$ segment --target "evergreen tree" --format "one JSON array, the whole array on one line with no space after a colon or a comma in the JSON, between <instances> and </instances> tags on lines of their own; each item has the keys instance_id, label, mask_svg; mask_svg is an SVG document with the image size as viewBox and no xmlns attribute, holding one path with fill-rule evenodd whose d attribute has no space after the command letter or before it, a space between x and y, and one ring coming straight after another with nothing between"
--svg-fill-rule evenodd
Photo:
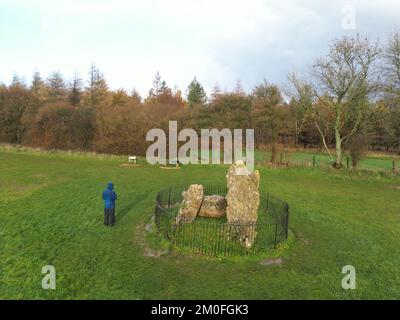
<instances>
[{"instance_id":1,"label":"evergreen tree","mask_svg":"<svg viewBox=\"0 0 400 320\"><path fill-rule=\"evenodd\" d=\"M134 103L140 104L142 100L142 98L139 92L138 92L134 87L131 91L129 96L131 101L136 102Z\"/></svg>"},{"instance_id":2,"label":"evergreen tree","mask_svg":"<svg viewBox=\"0 0 400 320\"><path fill-rule=\"evenodd\" d=\"M88 104L93 107L98 105L105 99L108 94L108 86L105 79L103 75L96 66L92 64L89 71L89 81L87 89L88 95Z\"/></svg>"},{"instance_id":3,"label":"evergreen tree","mask_svg":"<svg viewBox=\"0 0 400 320\"><path fill-rule=\"evenodd\" d=\"M73 106L77 106L80 104L82 93L82 87L83 83L77 72L76 71L73 79L70 84L69 100L70 102Z\"/></svg>"},{"instance_id":4,"label":"evergreen tree","mask_svg":"<svg viewBox=\"0 0 400 320\"><path fill-rule=\"evenodd\" d=\"M188 87L187 92L187 98L189 107L191 107L196 104L201 105L205 104L207 100L207 97L205 92L201 84L197 81L196 76L192 81Z\"/></svg>"},{"instance_id":5,"label":"evergreen tree","mask_svg":"<svg viewBox=\"0 0 400 320\"><path fill-rule=\"evenodd\" d=\"M26 85L25 80L16 74L14 74L12 79L10 87L13 88L21 88L25 89L26 87Z\"/></svg>"},{"instance_id":6,"label":"evergreen tree","mask_svg":"<svg viewBox=\"0 0 400 320\"><path fill-rule=\"evenodd\" d=\"M170 94L172 93L170 88L169 88L164 80L162 80L160 75L158 71L157 71L153 80L153 86L149 91L148 99L153 99L164 94Z\"/></svg>"},{"instance_id":7,"label":"evergreen tree","mask_svg":"<svg viewBox=\"0 0 400 320\"><path fill-rule=\"evenodd\" d=\"M66 89L65 81L64 80L61 73L58 71L54 71L47 80L47 83L49 91L48 93L50 102L51 101L57 101L61 100L65 97Z\"/></svg>"},{"instance_id":8,"label":"evergreen tree","mask_svg":"<svg viewBox=\"0 0 400 320\"><path fill-rule=\"evenodd\" d=\"M46 87L45 83L41 77L39 72L37 71L35 71L33 77L31 85L31 92L37 96L40 97L44 97L46 91Z\"/></svg>"},{"instance_id":9,"label":"evergreen tree","mask_svg":"<svg viewBox=\"0 0 400 320\"><path fill-rule=\"evenodd\" d=\"M236 81L235 88L234 92L239 95L243 96L245 95L245 91L244 90L240 79L239 79Z\"/></svg>"}]
</instances>

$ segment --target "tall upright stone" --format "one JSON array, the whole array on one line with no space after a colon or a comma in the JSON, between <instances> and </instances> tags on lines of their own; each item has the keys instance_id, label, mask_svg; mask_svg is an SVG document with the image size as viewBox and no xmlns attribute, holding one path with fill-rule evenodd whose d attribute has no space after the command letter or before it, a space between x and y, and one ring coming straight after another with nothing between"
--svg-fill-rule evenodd
<instances>
[{"instance_id":1,"label":"tall upright stone","mask_svg":"<svg viewBox=\"0 0 400 320\"><path fill-rule=\"evenodd\" d=\"M177 216L176 217L176 223L191 223L196 217L200 209L203 199L203 186L198 184L194 184L189 186L188 190L183 192L182 193L183 200Z\"/></svg>"},{"instance_id":2,"label":"tall upright stone","mask_svg":"<svg viewBox=\"0 0 400 320\"><path fill-rule=\"evenodd\" d=\"M227 203L226 213L228 222L231 225L232 233L237 237L241 244L247 247L251 247L254 243L256 236L255 228L258 216L258 210L260 201L260 197L258 189L259 187L260 176L258 171L249 172L242 160L237 160L229 169L226 177L227 181L228 193L226 197Z\"/></svg>"}]
</instances>

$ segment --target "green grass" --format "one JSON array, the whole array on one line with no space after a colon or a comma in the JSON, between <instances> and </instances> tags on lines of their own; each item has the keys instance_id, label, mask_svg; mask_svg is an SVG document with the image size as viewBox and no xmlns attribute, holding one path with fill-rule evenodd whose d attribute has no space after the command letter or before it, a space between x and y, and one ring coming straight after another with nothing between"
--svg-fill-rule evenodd
<instances>
[{"instance_id":1,"label":"green grass","mask_svg":"<svg viewBox=\"0 0 400 320\"><path fill-rule=\"evenodd\" d=\"M273 252L274 245L279 246L285 239L285 230L281 224L275 230L275 224L262 222L260 217L257 225L251 226L232 227L224 221L215 221L209 218L201 218L197 217L192 223L181 224L175 228L171 225L172 221L169 222L168 237L173 243L175 248L184 250L186 252L203 254L204 255L218 257L240 257L248 255L253 256L257 255L261 258L269 258ZM254 243L250 248L245 248L243 243L240 242L240 231L244 234L249 236L256 235ZM275 244L275 231L277 231L277 238Z\"/></svg>"},{"instance_id":2,"label":"green grass","mask_svg":"<svg viewBox=\"0 0 400 320\"><path fill-rule=\"evenodd\" d=\"M290 227L295 237L288 248L279 252L283 258L284 264L266 266L261 263L262 258L215 259L173 250L158 234L147 235L145 226L151 222L156 192L172 185L184 185L190 183L219 184L224 183L227 166L208 165L184 166L177 170L167 170L154 166L121 167L122 157L104 157L74 156L67 153L47 153L7 150L3 149L0 155L0 298L67 299L267 299L317 299L341 299L400 298L400 200L400 181L395 179L355 176L333 171L309 168L261 169L261 190L271 192L290 204ZM102 209L101 192L109 180L114 181L119 198L117 206L117 224L113 229L102 226ZM41 267L51 264L57 269L57 290L43 290L41 286ZM357 273L357 290L345 290L341 289L342 267L349 264L355 266Z\"/></svg>"}]
</instances>

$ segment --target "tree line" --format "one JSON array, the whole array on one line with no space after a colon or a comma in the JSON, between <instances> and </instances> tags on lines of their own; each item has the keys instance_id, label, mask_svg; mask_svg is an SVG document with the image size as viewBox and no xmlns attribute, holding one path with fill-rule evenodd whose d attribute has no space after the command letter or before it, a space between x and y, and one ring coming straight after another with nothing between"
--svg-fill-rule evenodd
<instances>
[{"instance_id":1,"label":"tree line","mask_svg":"<svg viewBox=\"0 0 400 320\"><path fill-rule=\"evenodd\" d=\"M359 36L342 38L333 40L326 55L317 59L305 75L289 74L287 84L281 87L264 80L246 93L239 80L233 90L221 90L217 84L208 97L199 81L195 77L184 93L170 88L157 71L152 87L144 98L135 90L128 92L123 89L111 90L99 69L94 64L90 68L86 82L77 74L69 81L65 80L60 72L53 72L45 79L36 71L29 85L15 74L9 85L0 84L0 142L54 149L87 150L107 153L144 155L149 144L145 138L148 131L153 128L168 129L168 120L177 120L180 128L193 128L199 131L203 128L232 128L242 129L255 128L255 144L260 148L267 146L271 149L271 162L275 162L278 147L283 145L324 148L331 158L333 167L341 168L344 151L350 155L355 166L366 150L370 149L400 152L400 33L394 33L382 44Z\"/></svg>"}]
</instances>

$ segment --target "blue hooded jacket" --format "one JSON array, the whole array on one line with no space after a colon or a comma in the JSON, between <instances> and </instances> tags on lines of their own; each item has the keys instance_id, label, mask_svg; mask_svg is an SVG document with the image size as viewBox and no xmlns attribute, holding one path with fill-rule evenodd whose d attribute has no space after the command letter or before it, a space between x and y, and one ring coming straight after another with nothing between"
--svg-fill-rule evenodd
<instances>
[{"instance_id":1,"label":"blue hooded jacket","mask_svg":"<svg viewBox=\"0 0 400 320\"><path fill-rule=\"evenodd\" d=\"M116 194L113 190L114 186L112 182L109 182L107 186L107 189L103 191L103 199L105 203L105 209L114 209L115 207L115 200L117 199L117 195Z\"/></svg>"}]
</instances>

